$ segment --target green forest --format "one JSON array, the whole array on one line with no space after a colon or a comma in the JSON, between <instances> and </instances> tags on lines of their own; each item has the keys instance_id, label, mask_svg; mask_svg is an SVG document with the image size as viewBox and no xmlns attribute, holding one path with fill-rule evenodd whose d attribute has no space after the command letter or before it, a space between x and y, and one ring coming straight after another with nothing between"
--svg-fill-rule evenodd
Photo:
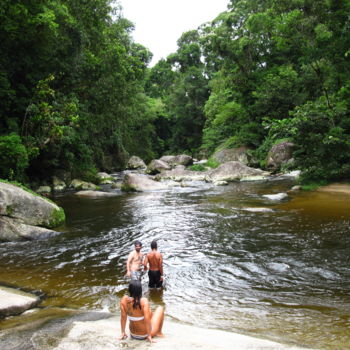
<instances>
[{"instance_id":1,"label":"green forest","mask_svg":"<svg viewBox=\"0 0 350 350\"><path fill-rule=\"evenodd\" d=\"M0 4L0 178L25 183L39 183L63 172L92 181L98 171L122 170L130 156L137 155L147 162L166 154L183 153L199 158L208 158L219 148L248 147L262 169L265 165L266 156L271 146L282 140L289 140L295 144L293 168L302 170L302 181L318 182L349 179L350 172L350 0L229 0L225 13L213 14L213 20L183 34L177 41L177 51L149 67L153 53L132 39L134 24L122 16L122 10L118 1L97 0L2 0Z\"/></svg>"}]
</instances>

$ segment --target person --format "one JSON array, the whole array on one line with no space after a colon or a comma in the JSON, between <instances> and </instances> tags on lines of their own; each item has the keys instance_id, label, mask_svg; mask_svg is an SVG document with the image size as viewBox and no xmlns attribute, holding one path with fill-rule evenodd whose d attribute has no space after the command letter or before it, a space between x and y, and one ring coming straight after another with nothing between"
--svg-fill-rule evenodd
<instances>
[{"instance_id":1,"label":"person","mask_svg":"<svg viewBox=\"0 0 350 350\"><path fill-rule=\"evenodd\" d=\"M134 244L135 249L131 252L130 253L127 260L127 275L130 279L141 280L142 275L143 259L143 255L141 252L142 247L142 243L141 242L137 240Z\"/></svg>"},{"instance_id":2,"label":"person","mask_svg":"<svg viewBox=\"0 0 350 350\"><path fill-rule=\"evenodd\" d=\"M123 296L120 302L121 316L120 320L121 328L121 334L118 339L122 340L127 338L126 329L126 321L129 320L129 329L131 338L139 340L144 340L146 339L152 343L155 340L151 339L156 336L163 336L162 332L162 328L164 320L164 311L163 307L159 306L156 309L153 314L152 312L147 298L142 297L142 286L140 280L131 280L128 288L129 292L129 296Z\"/></svg>"},{"instance_id":3,"label":"person","mask_svg":"<svg viewBox=\"0 0 350 350\"><path fill-rule=\"evenodd\" d=\"M163 284L163 259L162 255L157 249L157 243L154 239L151 243L151 252L149 252L146 256L144 264L146 270L147 269L147 265L149 265L149 269L148 273L149 279L149 288L161 288Z\"/></svg>"}]
</instances>

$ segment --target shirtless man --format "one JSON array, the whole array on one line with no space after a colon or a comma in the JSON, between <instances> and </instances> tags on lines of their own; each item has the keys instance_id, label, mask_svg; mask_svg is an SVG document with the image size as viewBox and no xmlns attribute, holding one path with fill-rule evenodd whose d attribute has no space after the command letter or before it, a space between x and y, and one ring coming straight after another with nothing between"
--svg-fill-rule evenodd
<instances>
[{"instance_id":1,"label":"shirtless man","mask_svg":"<svg viewBox=\"0 0 350 350\"><path fill-rule=\"evenodd\" d=\"M149 252L146 256L146 258L144 264L146 270L149 263L149 269L148 273L149 279L149 288L161 288L163 284L163 258L161 253L157 251L157 243L156 241L152 241L151 246L151 252Z\"/></svg>"},{"instance_id":2,"label":"shirtless man","mask_svg":"<svg viewBox=\"0 0 350 350\"><path fill-rule=\"evenodd\" d=\"M135 250L130 253L127 260L127 276L133 280L141 280L142 272L143 260L144 256L141 252L142 244L140 241L135 241L134 246L135 246Z\"/></svg>"}]
</instances>

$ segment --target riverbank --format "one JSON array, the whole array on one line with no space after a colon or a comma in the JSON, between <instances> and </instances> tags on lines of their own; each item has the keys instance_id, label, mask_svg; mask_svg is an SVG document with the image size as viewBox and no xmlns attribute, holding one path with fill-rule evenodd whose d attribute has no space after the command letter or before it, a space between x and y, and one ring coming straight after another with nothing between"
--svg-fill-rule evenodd
<instances>
[{"instance_id":1,"label":"riverbank","mask_svg":"<svg viewBox=\"0 0 350 350\"><path fill-rule=\"evenodd\" d=\"M297 346L281 344L276 342L239 334L213 329L205 329L179 323L166 319L163 326L164 337L160 338L155 338L156 343L152 344L152 348L157 349L177 350L184 349L191 349L210 350L212 349L221 350L296 350L306 349ZM129 339L121 341L116 339L120 332L120 322L119 317L113 316L113 317L96 321L74 322L68 334L54 350L82 350L87 349L104 350L124 348L141 350L150 348L151 344L146 341L140 341Z\"/></svg>"}]
</instances>

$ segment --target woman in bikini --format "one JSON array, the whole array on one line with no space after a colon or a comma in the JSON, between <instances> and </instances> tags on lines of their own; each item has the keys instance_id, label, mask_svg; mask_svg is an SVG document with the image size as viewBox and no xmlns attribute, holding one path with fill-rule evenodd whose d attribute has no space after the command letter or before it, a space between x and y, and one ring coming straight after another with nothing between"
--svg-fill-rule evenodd
<instances>
[{"instance_id":1,"label":"woman in bikini","mask_svg":"<svg viewBox=\"0 0 350 350\"><path fill-rule=\"evenodd\" d=\"M158 336L162 336L162 327L164 319L164 309L159 305L153 314L151 310L148 299L143 297L142 296L142 286L140 281L136 280L131 280L129 284L129 296L125 296L120 300L121 316L121 333L120 340L128 337L125 331L127 318L129 321L130 336L134 339L143 340L147 339L152 343L152 337Z\"/></svg>"}]
</instances>

